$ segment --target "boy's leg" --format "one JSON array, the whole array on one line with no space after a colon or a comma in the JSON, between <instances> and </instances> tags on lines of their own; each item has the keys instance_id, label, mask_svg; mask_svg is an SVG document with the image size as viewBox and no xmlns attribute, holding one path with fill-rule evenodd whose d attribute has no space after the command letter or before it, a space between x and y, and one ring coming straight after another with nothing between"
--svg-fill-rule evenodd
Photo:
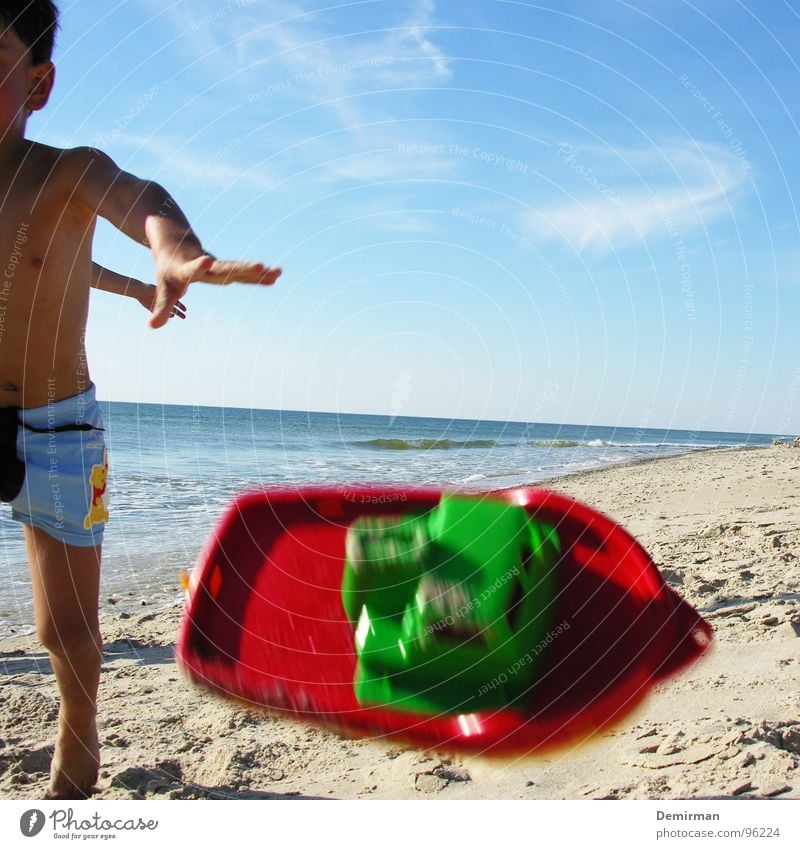
<instances>
[{"instance_id":1,"label":"boy's leg","mask_svg":"<svg viewBox=\"0 0 800 849\"><path fill-rule=\"evenodd\" d=\"M57 540L38 528L24 525L38 635L49 654L61 697L58 734L51 770L50 794L54 798L80 798L89 794L97 780L99 767L99 747L96 726L96 707L102 652L98 618L98 607L101 547L75 547Z\"/></svg>"}]
</instances>

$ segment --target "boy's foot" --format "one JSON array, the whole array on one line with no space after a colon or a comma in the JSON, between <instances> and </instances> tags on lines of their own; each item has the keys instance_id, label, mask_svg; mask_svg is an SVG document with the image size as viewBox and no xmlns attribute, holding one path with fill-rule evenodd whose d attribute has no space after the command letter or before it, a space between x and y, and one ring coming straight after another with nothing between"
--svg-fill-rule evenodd
<instances>
[{"instance_id":1,"label":"boy's foot","mask_svg":"<svg viewBox=\"0 0 800 849\"><path fill-rule=\"evenodd\" d=\"M59 733L51 765L50 778L50 785L47 798L56 800L77 799L86 799L94 793L99 772L100 754L96 725L94 721L86 734L77 734L65 723L59 722Z\"/></svg>"}]
</instances>

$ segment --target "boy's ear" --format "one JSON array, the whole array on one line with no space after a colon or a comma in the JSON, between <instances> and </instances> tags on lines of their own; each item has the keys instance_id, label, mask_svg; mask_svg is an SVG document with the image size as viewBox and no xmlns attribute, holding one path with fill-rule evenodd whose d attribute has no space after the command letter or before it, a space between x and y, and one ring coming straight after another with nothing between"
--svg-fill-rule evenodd
<instances>
[{"instance_id":1,"label":"boy's ear","mask_svg":"<svg viewBox=\"0 0 800 849\"><path fill-rule=\"evenodd\" d=\"M42 62L30 68L29 83L29 92L26 106L31 112L41 110L48 102L55 80L55 66L50 62Z\"/></svg>"}]
</instances>

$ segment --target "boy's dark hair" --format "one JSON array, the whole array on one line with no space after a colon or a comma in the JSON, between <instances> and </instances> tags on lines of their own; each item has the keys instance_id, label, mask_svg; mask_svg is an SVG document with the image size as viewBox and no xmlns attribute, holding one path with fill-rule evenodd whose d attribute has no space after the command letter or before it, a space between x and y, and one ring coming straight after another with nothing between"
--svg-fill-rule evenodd
<instances>
[{"instance_id":1,"label":"boy's dark hair","mask_svg":"<svg viewBox=\"0 0 800 849\"><path fill-rule=\"evenodd\" d=\"M33 65L51 60L58 23L58 11L53 0L0 0L0 28L13 30L21 41L28 47Z\"/></svg>"}]
</instances>

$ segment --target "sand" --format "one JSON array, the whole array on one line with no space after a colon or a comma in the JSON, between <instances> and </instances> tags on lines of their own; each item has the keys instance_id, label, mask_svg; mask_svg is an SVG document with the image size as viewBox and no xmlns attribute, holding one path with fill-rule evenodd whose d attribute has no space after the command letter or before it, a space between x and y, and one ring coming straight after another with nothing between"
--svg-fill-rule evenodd
<instances>
[{"instance_id":1,"label":"sand","mask_svg":"<svg viewBox=\"0 0 800 849\"><path fill-rule=\"evenodd\" d=\"M247 710L205 693L183 679L173 663L173 647L180 610L105 613L103 620L105 651L99 706L103 760L98 798L131 799L205 798L566 799L616 798L639 799L755 797L800 798L800 451L784 445L746 450L714 450L581 474L553 481L548 485L595 506L627 527L650 552L668 582L715 626L716 638L713 651L683 674L657 687L648 700L619 726L584 745L537 757L500 762L368 741L344 740L332 733ZM45 793L58 700L48 660L32 636L0 641L0 798L37 799Z\"/></svg>"}]
</instances>

